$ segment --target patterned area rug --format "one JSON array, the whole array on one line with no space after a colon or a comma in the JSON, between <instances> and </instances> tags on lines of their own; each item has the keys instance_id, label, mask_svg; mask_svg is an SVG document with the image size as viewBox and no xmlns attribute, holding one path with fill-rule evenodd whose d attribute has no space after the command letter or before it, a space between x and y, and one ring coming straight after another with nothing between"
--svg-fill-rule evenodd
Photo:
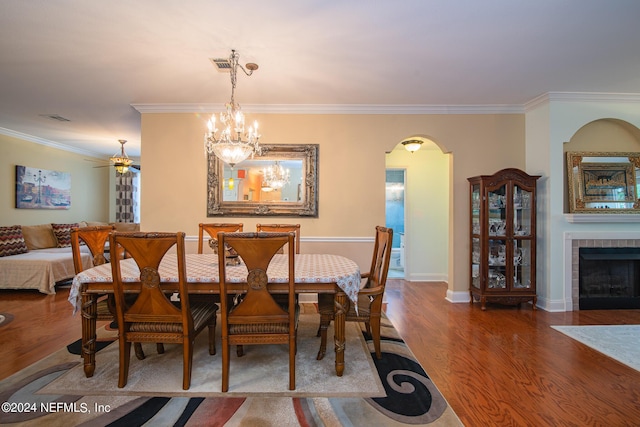
<instances>
[{"instance_id":1,"label":"patterned area rug","mask_svg":"<svg viewBox=\"0 0 640 427\"><path fill-rule=\"evenodd\" d=\"M15 317L11 314L7 313L0 313L0 326L3 326L11 322L14 318Z\"/></svg>"},{"instance_id":2,"label":"patterned area rug","mask_svg":"<svg viewBox=\"0 0 640 427\"><path fill-rule=\"evenodd\" d=\"M370 376L374 376L384 389L382 393L375 386L368 398L357 390L351 398L344 392L341 397L330 397L333 390L279 396L271 392L263 395L256 389L250 393L228 394L216 393L219 389L204 393L187 396L181 393L158 392L155 396L148 393L119 393L117 387L101 393L79 393L42 394L47 387L55 387L56 381L76 369L81 369L78 356L70 356L69 351L65 349L29 367L0 383L0 401L9 402L8 411L0 411L0 425L49 426L139 426L143 425L184 426L397 426L407 425L461 426L462 424L388 320L383 318L382 360L376 360L370 337L360 328L353 329L364 338L371 367ZM97 360L111 347L118 347L116 343L99 350ZM306 374L297 368L297 384ZM347 367L343 380L347 378L350 353L347 349ZM314 347L316 352L320 340L314 337ZM333 364L332 352L328 352L326 358ZM259 351L260 347L248 347L249 352ZM154 353L150 347L147 355L150 359ZM219 347L217 356L211 356L219 363ZM229 380L234 384L233 372Z\"/></svg>"},{"instance_id":3,"label":"patterned area rug","mask_svg":"<svg viewBox=\"0 0 640 427\"><path fill-rule=\"evenodd\" d=\"M636 370L640 371L640 325L589 325L587 326L551 326L555 329L580 342Z\"/></svg>"}]
</instances>

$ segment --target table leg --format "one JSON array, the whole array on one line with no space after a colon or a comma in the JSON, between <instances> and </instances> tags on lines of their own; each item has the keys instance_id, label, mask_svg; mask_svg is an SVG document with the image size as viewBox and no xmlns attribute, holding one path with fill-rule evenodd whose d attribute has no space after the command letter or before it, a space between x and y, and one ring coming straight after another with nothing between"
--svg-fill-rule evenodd
<instances>
[{"instance_id":1,"label":"table leg","mask_svg":"<svg viewBox=\"0 0 640 427\"><path fill-rule=\"evenodd\" d=\"M335 335L334 339L336 356L335 367L337 376L342 376L344 371L345 332L345 310L347 302L347 295L343 292L337 292L334 299L335 308L334 327Z\"/></svg>"},{"instance_id":2,"label":"table leg","mask_svg":"<svg viewBox=\"0 0 640 427\"><path fill-rule=\"evenodd\" d=\"M92 377L95 369L96 335L97 303L97 295L89 293L83 288L81 291L82 304L81 308L82 322L82 356L84 360L84 369L86 377Z\"/></svg>"}]
</instances>

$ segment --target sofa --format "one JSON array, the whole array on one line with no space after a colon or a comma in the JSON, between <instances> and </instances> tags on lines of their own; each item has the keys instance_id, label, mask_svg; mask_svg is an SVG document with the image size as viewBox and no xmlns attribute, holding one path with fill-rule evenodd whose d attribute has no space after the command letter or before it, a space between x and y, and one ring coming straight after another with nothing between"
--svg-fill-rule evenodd
<instances>
[{"instance_id":1,"label":"sofa","mask_svg":"<svg viewBox=\"0 0 640 427\"><path fill-rule=\"evenodd\" d=\"M71 244L70 232L72 228L77 227L105 225L114 225L117 231L139 231L139 224L91 222L82 221L77 223L63 224L54 223L23 226L19 225L0 227L0 289L35 289L44 294L56 294L55 288L56 284L73 278L75 274ZM83 268L92 268L93 263L88 249L81 248Z\"/></svg>"}]
</instances>

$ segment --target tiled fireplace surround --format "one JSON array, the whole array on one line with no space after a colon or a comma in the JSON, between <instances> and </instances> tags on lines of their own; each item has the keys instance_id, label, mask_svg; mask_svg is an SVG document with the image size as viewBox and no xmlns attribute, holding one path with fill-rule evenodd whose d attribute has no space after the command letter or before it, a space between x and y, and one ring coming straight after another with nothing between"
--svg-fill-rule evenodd
<instances>
[{"instance_id":1,"label":"tiled fireplace surround","mask_svg":"<svg viewBox=\"0 0 640 427\"><path fill-rule=\"evenodd\" d=\"M570 295L571 299L572 311L579 310L579 248L608 247L640 247L640 232L567 232L565 235L565 265L570 267L570 271L565 271L565 295Z\"/></svg>"}]
</instances>

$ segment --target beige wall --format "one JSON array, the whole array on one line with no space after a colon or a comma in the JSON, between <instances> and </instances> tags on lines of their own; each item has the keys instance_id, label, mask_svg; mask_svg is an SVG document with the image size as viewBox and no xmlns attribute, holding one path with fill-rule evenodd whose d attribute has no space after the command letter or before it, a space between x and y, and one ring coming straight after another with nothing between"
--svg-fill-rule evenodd
<instances>
[{"instance_id":1,"label":"beige wall","mask_svg":"<svg viewBox=\"0 0 640 427\"><path fill-rule=\"evenodd\" d=\"M85 220L98 221L109 221L109 173L112 168L92 168L97 164L85 160L89 157L30 142L20 139L0 134L0 226L17 224L24 225L32 225L44 223L67 223ZM15 209L15 169L16 165L67 172L71 173L71 207L67 210L32 209Z\"/></svg>"},{"instance_id":2,"label":"beige wall","mask_svg":"<svg viewBox=\"0 0 640 427\"><path fill-rule=\"evenodd\" d=\"M449 246L449 291L464 293L468 290L469 235L468 176L491 173L506 167L524 168L524 115L517 114L441 115L351 115L253 114L247 112L249 119L259 121L264 143L298 144L303 143L319 144L319 218L272 218L276 222L300 222L303 237L327 238L336 237L357 239L372 236L375 225L384 224L385 216L384 210L385 152L392 150L400 141L411 135L423 135L438 144L444 152L451 152L450 183L443 180L442 186L451 185L450 210L451 214ZM207 116L194 113L142 113L142 144L141 223L144 230L181 230L192 236L197 235L197 223L215 220L206 217L206 163L202 143ZM256 223L265 219L253 218L234 218L244 223L246 230L254 229ZM339 241L326 243L338 247L344 244Z\"/></svg>"}]
</instances>

